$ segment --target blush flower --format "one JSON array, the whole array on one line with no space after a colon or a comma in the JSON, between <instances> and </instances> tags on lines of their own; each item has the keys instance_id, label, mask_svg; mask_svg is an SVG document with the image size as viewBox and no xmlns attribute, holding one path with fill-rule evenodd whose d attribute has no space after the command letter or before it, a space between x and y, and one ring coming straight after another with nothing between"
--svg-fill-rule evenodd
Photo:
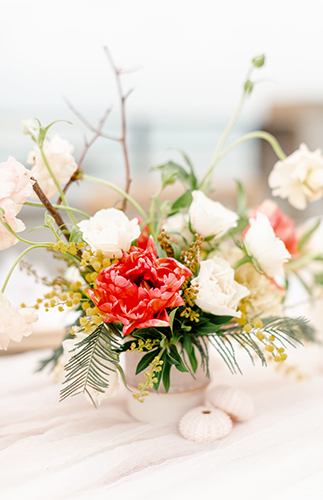
<instances>
[{"instance_id":1,"label":"blush flower","mask_svg":"<svg viewBox=\"0 0 323 500\"><path fill-rule=\"evenodd\" d=\"M63 184L67 183L72 175L77 170L77 165L73 156L74 148L68 141L63 139L60 136L56 135L50 140L45 140L43 146L45 156L59 184ZM48 170L44 161L40 150L38 146L35 146L34 150L29 153L27 162L29 165L33 165L31 172L33 176L37 181L40 187L47 197L50 198L57 194L58 190ZM37 198L36 193L32 198Z\"/></svg>"},{"instance_id":2,"label":"blush flower","mask_svg":"<svg viewBox=\"0 0 323 500\"><path fill-rule=\"evenodd\" d=\"M284 243L286 248L291 255L295 255L297 251L298 240L297 235L295 228L295 222L282 212L278 206L274 201L267 199L260 205L254 208L250 216L252 219L256 218L256 214L259 213L266 215L274 232L276 237L280 239Z\"/></svg>"},{"instance_id":3,"label":"blush flower","mask_svg":"<svg viewBox=\"0 0 323 500\"><path fill-rule=\"evenodd\" d=\"M179 294L179 290L186 279L193 273L175 259L169 258L157 258L157 252L152 237L145 251L132 246L129 253L125 253L120 261L101 271L96 280L97 289L87 291L95 306L100 310L103 321L108 322L120 322L124 325L123 330L124 335L130 334L134 329L161 326L170 326L170 321L166 309L185 305Z\"/></svg>"},{"instance_id":4,"label":"blush flower","mask_svg":"<svg viewBox=\"0 0 323 500\"><path fill-rule=\"evenodd\" d=\"M254 258L261 270L269 277L273 277L275 274L284 275L283 265L290 259L291 255L287 250L283 241L276 237L268 219L264 214L258 212L256 218L257 219L250 219L250 228L246 233L244 239L245 246L249 255Z\"/></svg>"},{"instance_id":5,"label":"blush flower","mask_svg":"<svg viewBox=\"0 0 323 500\"><path fill-rule=\"evenodd\" d=\"M14 232L20 232L24 230L25 226L23 222L15 217L20 211L24 203L31 194L33 190L32 188L33 182L31 179L31 173L20 163L16 161L13 157L9 156L8 160L0 164L0 207L4 212L2 220L8 223ZM13 236L1 223L0 226L0 250L8 248L18 243L18 239Z\"/></svg>"},{"instance_id":6,"label":"blush flower","mask_svg":"<svg viewBox=\"0 0 323 500\"><path fill-rule=\"evenodd\" d=\"M323 156L320 148L311 153L305 144L301 144L299 149L283 160L277 162L269 176L268 183L273 190L273 196L279 196L284 199L288 199L289 203L294 207L301 210L305 209L307 205L307 201L314 201L320 199L323 195Z\"/></svg>"},{"instance_id":7,"label":"blush flower","mask_svg":"<svg viewBox=\"0 0 323 500\"><path fill-rule=\"evenodd\" d=\"M37 321L38 317L34 314L34 309L30 308L16 309L12 307L6 296L2 293L0 293L0 349L7 350L10 340L20 342L24 336L29 336L32 332L31 324Z\"/></svg>"}]
</instances>

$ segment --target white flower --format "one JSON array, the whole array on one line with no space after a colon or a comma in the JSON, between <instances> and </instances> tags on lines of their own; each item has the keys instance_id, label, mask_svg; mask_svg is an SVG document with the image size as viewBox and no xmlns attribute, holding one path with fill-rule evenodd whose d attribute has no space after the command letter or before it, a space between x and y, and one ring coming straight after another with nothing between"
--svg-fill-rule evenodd
<instances>
[{"instance_id":1,"label":"white flower","mask_svg":"<svg viewBox=\"0 0 323 500\"><path fill-rule=\"evenodd\" d=\"M246 287L251 292L242 302L246 307L246 315L251 318L257 316L283 316L283 306L282 301L286 294L286 290L278 285L275 281L256 271L251 263L246 263L238 268L235 272L235 280Z\"/></svg>"},{"instance_id":2,"label":"white flower","mask_svg":"<svg viewBox=\"0 0 323 500\"><path fill-rule=\"evenodd\" d=\"M81 275L79 269L75 266L71 266L67 268L64 274L64 278L71 283L80 282L82 285L85 284L87 283Z\"/></svg>"},{"instance_id":3,"label":"white flower","mask_svg":"<svg viewBox=\"0 0 323 500\"><path fill-rule=\"evenodd\" d=\"M241 317L241 312L236 310L240 301L249 294L249 290L235 281L234 276L234 271L226 260L216 255L211 258L201 262L198 276L192 280L192 285L198 285L198 290L197 297L195 301L198 306L205 312L209 312L215 315Z\"/></svg>"},{"instance_id":4,"label":"white flower","mask_svg":"<svg viewBox=\"0 0 323 500\"><path fill-rule=\"evenodd\" d=\"M37 316L32 308L24 308L18 310L12 307L6 296L0 292L0 349L7 350L10 340L20 342L24 336L29 336L32 332L31 324L37 321L38 317Z\"/></svg>"},{"instance_id":5,"label":"white flower","mask_svg":"<svg viewBox=\"0 0 323 500\"><path fill-rule=\"evenodd\" d=\"M282 161L278 161L274 166L272 171L269 176L268 182L273 191L273 196L279 196L284 199L288 199L289 203L294 207L298 209L305 209L307 205L307 201L314 201L320 199L323 195L323 157L320 148L311 153L305 144L301 144L299 149Z\"/></svg>"},{"instance_id":6,"label":"white flower","mask_svg":"<svg viewBox=\"0 0 323 500\"><path fill-rule=\"evenodd\" d=\"M121 211L113 208L99 210L91 219L81 221L78 226L83 234L83 238L90 246L92 251L101 250L106 258L121 258L124 251L128 251L131 245L132 241L138 238L140 234L140 227L136 218L129 221L128 217Z\"/></svg>"},{"instance_id":7,"label":"white flower","mask_svg":"<svg viewBox=\"0 0 323 500\"><path fill-rule=\"evenodd\" d=\"M100 405L103 399L109 398L115 396L119 388L118 373L114 365L103 358L99 357L98 361L104 365L104 371L109 373L108 386L103 393L97 391L87 386L87 388L96 405ZM65 340L62 344L63 348L63 361L65 365L68 363L72 356L80 352L81 348L75 345L80 342L89 335L87 334L76 332L74 338Z\"/></svg>"},{"instance_id":8,"label":"white flower","mask_svg":"<svg viewBox=\"0 0 323 500\"><path fill-rule=\"evenodd\" d=\"M173 241L181 247L185 246L184 245L184 239L189 243L191 243L193 239L193 235L189 229L189 218L187 213L179 212L174 215L167 218L163 225L163 229L165 229L166 233L170 235L171 240Z\"/></svg>"},{"instance_id":9,"label":"white flower","mask_svg":"<svg viewBox=\"0 0 323 500\"><path fill-rule=\"evenodd\" d=\"M248 254L255 259L256 262L259 267L267 276L272 277L276 274L284 275L283 264L289 260L291 256L287 250L283 241L276 237L272 227L267 217L258 211L256 219L250 219L250 227L245 236L244 241Z\"/></svg>"},{"instance_id":10,"label":"white flower","mask_svg":"<svg viewBox=\"0 0 323 500\"><path fill-rule=\"evenodd\" d=\"M54 175L60 185L67 183L72 175L77 170L77 165L73 156L74 146L56 134L51 140L45 140L43 147L44 153ZM57 194L58 190L45 164L38 146L37 146L29 153L27 163L34 166L31 171L33 176L37 181L40 187L47 197L50 198ZM32 198L37 198L36 193Z\"/></svg>"},{"instance_id":11,"label":"white flower","mask_svg":"<svg viewBox=\"0 0 323 500\"><path fill-rule=\"evenodd\" d=\"M237 214L223 206L221 203L213 201L209 198L201 191L192 191L193 200L189 209L189 216L193 230L202 236L207 237L215 234L217 238L223 235L230 229L237 226L237 222L239 218Z\"/></svg>"}]
</instances>

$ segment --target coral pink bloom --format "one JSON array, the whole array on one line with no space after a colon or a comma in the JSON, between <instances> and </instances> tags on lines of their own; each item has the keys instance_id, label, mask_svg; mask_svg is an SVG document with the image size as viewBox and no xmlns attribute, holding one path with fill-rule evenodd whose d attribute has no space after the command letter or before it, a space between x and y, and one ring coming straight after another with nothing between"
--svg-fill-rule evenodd
<instances>
[{"instance_id":1,"label":"coral pink bloom","mask_svg":"<svg viewBox=\"0 0 323 500\"><path fill-rule=\"evenodd\" d=\"M267 199L260 205L254 208L250 216L251 219L255 218L257 213L259 212L267 216L276 236L284 243L286 248L293 257L297 252L297 248L298 242L296 233L295 228L295 222L282 212L278 206L274 201Z\"/></svg>"},{"instance_id":2,"label":"coral pink bloom","mask_svg":"<svg viewBox=\"0 0 323 500\"><path fill-rule=\"evenodd\" d=\"M128 336L134 329L161 326L170 326L170 321L166 309L185 305L179 294L179 290L186 279L192 274L190 270L173 258L157 258L157 252L152 238L150 238L146 251L132 246L129 252L124 254L120 261L101 271L96 280L97 289L88 290L88 294L101 313L104 322L120 322L124 325L123 334Z\"/></svg>"}]
</instances>

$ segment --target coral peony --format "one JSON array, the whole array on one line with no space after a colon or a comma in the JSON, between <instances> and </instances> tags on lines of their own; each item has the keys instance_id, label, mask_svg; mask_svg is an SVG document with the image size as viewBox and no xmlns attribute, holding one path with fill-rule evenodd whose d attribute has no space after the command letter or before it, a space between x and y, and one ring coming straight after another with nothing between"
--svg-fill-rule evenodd
<instances>
[{"instance_id":1,"label":"coral peony","mask_svg":"<svg viewBox=\"0 0 323 500\"><path fill-rule=\"evenodd\" d=\"M120 322L124 325L123 330L124 335L130 334L134 329L161 326L170 326L170 321L166 309L185 305L179 294L179 290L186 279L192 274L190 270L172 258L157 258L157 252L151 237L146 250L131 247L130 252L124 254L120 261L101 271L96 280L97 289L88 290L88 294L101 313L104 322Z\"/></svg>"}]
</instances>

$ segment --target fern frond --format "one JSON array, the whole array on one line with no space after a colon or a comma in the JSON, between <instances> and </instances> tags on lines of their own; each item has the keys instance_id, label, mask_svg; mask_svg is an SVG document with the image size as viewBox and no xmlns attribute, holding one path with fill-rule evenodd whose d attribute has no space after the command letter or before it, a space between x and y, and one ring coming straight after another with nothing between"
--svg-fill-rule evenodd
<instances>
[{"instance_id":1,"label":"fern frond","mask_svg":"<svg viewBox=\"0 0 323 500\"><path fill-rule=\"evenodd\" d=\"M120 347L122 338L118 336L118 331L113 330L114 336L106 324L102 323L90 334L80 342L76 344L75 353L65 367L66 372L66 377L63 383L68 385L61 390L61 401L68 397L86 392L94 404L91 394L91 390L103 393L109 386L109 375L117 370L123 373L119 363L119 354L117 351Z\"/></svg>"}]
</instances>

